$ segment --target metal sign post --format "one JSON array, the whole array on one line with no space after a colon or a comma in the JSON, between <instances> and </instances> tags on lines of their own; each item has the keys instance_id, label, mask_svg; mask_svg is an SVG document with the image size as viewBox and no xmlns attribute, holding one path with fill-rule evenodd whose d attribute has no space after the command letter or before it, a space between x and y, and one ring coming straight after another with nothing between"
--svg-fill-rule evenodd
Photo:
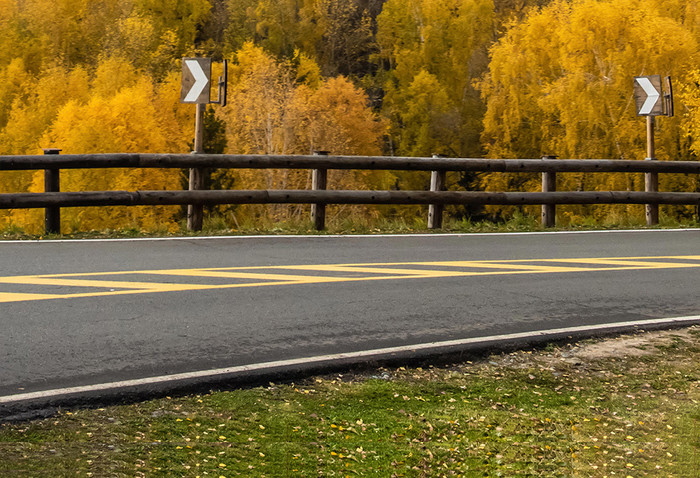
<instances>
[{"instance_id":1,"label":"metal sign post","mask_svg":"<svg viewBox=\"0 0 700 478\"><path fill-rule=\"evenodd\" d=\"M222 106L226 106L227 72L227 60L223 61L223 75L219 78L218 89L218 101L212 101L210 97L211 83L211 66L212 62L210 58L183 58L182 67L181 103L196 103L194 147L192 153L197 154L204 153L204 115L207 104L218 104ZM189 204L187 215L187 225L189 231L201 231L203 224L203 205ZM190 168L189 175L189 190L202 190L204 183L204 170L200 168Z\"/></svg>"},{"instance_id":2,"label":"metal sign post","mask_svg":"<svg viewBox=\"0 0 700 478\"><path fill-rule=\"evenodd\" d=\"M646 160L656 160L655 153L655 139L654 135L655 125L655 116L673 116L673 102L671 80L670 76L665 78L665 92L662 83L662 79L660 75L634 77L634 95L638 116L646 116L647 140L647 155ZM645 204L646 222L648 226L659 225L659 204ZM645 173L645 192L658 192L658 173Z\"/></svg>"}]
</instances>

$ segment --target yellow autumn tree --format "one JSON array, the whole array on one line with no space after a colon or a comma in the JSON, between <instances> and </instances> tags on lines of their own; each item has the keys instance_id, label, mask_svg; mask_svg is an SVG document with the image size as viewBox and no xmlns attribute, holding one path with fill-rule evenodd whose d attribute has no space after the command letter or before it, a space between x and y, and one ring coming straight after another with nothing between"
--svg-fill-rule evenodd
<instances>
[{"instance_id":1,"label":"yellow autumn tree","mask_svg":"<svg viewBox=\"0 0 700 478\"><path fill-rule=\"evenodd\" d=\"M381 9L383 2L362 0L227 0L227 8L230 24L225 36L226 49L237 51L247 41L253 41L268 53L279 58L291 58L297 50L302 51L317 62L324 74L328 76L346 75L355 76L366 74L370 71L369 58L376 48L374 37L374 19Z\"/></svg>"},{"instance_id":2,"label":"yellow autumn tree","mask_svg":"<svg viewBox=\"0 0 700 478\"><path fill-rule=\"evenodd\" d=\"M310 154L316 150L326 150L336 154L379 154L385 127L376 114L369 108L366 94L343 77L322 80L308 57L294 63L304 68L299 75L293 64L276 60L261 48L248 43L236 54L235 65L231 70L231 81L228 106L219 113L226 123L228 151L232 153L261 154ZM283 170L219 171L214 173L216 180L243 189L306 189L310 187L310 173L305 170ZM357 174L349 172L332 172L329 187L367 188L380 187L383 180L378 174ZM270 215L278 220L301 214L302 208L247 206L237 208L237 214L243 218Z\"/></svg>"},{"instance_id":3,"label":"yellow autumn tree","mask_svg":"<svg viewBox=\"0 0 700 478\"><path fill-rule=\"evenodd\" d=\"M293 128L297 139L294 149L296 153L309 154L316 150L326 150L334 154L355 155L379 155L381 151L381 141L383 133L383 123L368 106L368 100L365 93L343 76L324 80L317 89L302 84L296 88L291 103L290 128Z\"/></svg>"},{"instance_id":4,"label":"yellow autumn tree","mask_svg":"<svg viewBox=\"0 0 700 478\"><path fill-rule=\"evenodd\" d=\"M235 54L234 64L230 69L230 86L228 90L228 106L222 109L221 115L226 120L228 144L233 152L253 154L286 154L288 150L284 135L283 125L286 105L291 97L293 90L293 83L289 68L276 60L262 49L249 42Z\"/></svg>"},{"instance_id":5,"label":"yellow autumn tree","mask_svg":"<svg viewBox=\"0 0 700 478\"><path fill-rule=\"evenodd\" d=\"M381 155L381 142L387 129L387 123L369 108L367 95L343 76L324 80L317 89L304 85L297 87L290 104L287 120L287 129L294 134L294 153L299 154L309 154L315 151L327 151L331 154L344 155ZM392 173L381 171L329 170L327 189L387 189L396 181L396 176ZM341 206L329 207L327 213L329 218L333 219L339 216L353 215L357 217L377 216L377 208ZM301 177L306 178L308 187L308 172Z\"/></svg>"},{"instance_id":6,"label":"yellow autumn tree","mask_svg":"<svg viewBox=\"0 0 700 478\"><path fill-rule=\"evenodd\" d=\"M157 88L149 76L141 74L136 80L126 75L122 85L118 84L119 65L108 61L100 67L93 83L94 94L86 104L71 100L59 112L56 120L41 141L60 148L67 154L121 152L188 152L185 116L172 107L175 97L174 85L172 81ZM165 169L92 169L66 171L62 172L61 185L63 191L140 190L181 189L180 171ZM107 208L67 208L62 216L65 231L93 229L136 227L148 230L176 227L180 207L111 207Z\"/></svg>"},{"instance_id":7,"label":"yellow autumn tree","mask_svg":"<svg viewBox=\"0 0 700 478\"><path fill-rule=\"evenodd\" d=\"M39 65L46 67L56 65L69 66L95 64L102 51L107 32L111 31L115 20L124 16L132 9L131 3L118 0L26 0L17 4L18 27L22 33L22 42L16 45L21 49L26 41Z\"/></svg>"},{"instance_id":8,"label":"yellow autumn tree","mask_svg":"<svg viewBox=\"0 0 700 478\"><path fill-rule=\"evenodd\" d=\"M71 70L61 67L55 67L48 70L39 78L21 70L21 59L12 63L7 71L16 73L15 81L19 79L11 106L7 112L7 120L0 130L0 154L40 154L42 146L41 137L55 119L59 109L70 100L79 103L87 102L89 86L88 74L83 68L76 68ZM0 172L0 192L11 193L35 191L32 187L33 182L43 177L43 172L21 171ZM35 225L40 223L40 212L35 210L17 210L13 211L0 211L0 225L18 224L29 230L36 229Z\"/></svg>"},{"instance_id":9,"label":"yellow autumn tree","mask_svg":"<svg viewBox=\"0 0 700 478\"><path fill-rule=\"evenodd\" d=\"M4 129L0 133L0 143L3 150L8 154L35 154L41 151L41 136L54 120L60 108L70 101L83 105L89 98L89 79L87 71L81 67L70 69L62 67L55 67L47 70L40 78L28 77L23 86L24 94L13 102L13 106L9 113L9 117Z\"/></svg>"},{"instance_id":10,"label":"yellow autumn tree","mask_svg":"<svg viewBox=\"0 0 700 478\"><path fill-rule=\"evenodd\" d=\"M387 0L378 19L377 42L379 46L378 61L388 67L383 112L391 121L395 153L401 155L429 156L434 153L456 156L474 156L480 153L479 137L483 107L472 80L485 70L487 63L486 50L493 37L494 5L492 0Z\"/></svg>"},{"instance_id":11,"label":"yellow autumn tree","mask_svg":"<svg viewBox=\"0 0 700 478\"><path fill-rule=\"evenodd\" d=\"M689 73L688 81L682 85L678 92L681 104L685 106L684 111L678 113L682 116L683 132L690 141L690 147L692 155L692 159L700 159L700 69L695 69ZM682 178L687 187L686 190L691 191L700 192L700 179L697 174L692 177L690 175ZM695 211L697 217L700 213L700 206Z\"/></svg>"},{"instance_id":12,"label":"yellow autumn tree","mask_svg":"<svg viewBox=\"0 0 700 478\"><path fill-rule=\"evenodd\" d=\"M695 0L648 0L657 10L659 15L670 18L679 23L693 34L698 42L700 42L700 4Z\"/></svg>"},{"instance_id":13,"label":"yellow autumn tree","mask_svg":"<svg viewBox=\"0 0 700 478\"><path fill-rule=\"evenodd\" d=\"M678 92L682 102L686 106L685 111L679 113L684 117L684 132L691 141L691 149L696 157L700 157L700 69L696 69L691 71L688 78L688 82L682 85Z\"/></svg>"},{"instance_id":14,"label":"yellow autumn tree","mask_svg":"<svg viewBox=\"0 0 700 478\"><path fill-rule=\"evenodd\" d=\"M478 157L482 155L480 139L484 106L473 80L484 72L487 66L487 49L494 37L495 8L493 0L387 0L377 20L377 42L379 51L374 57L380 68L383 91L382 113L390 122L390 155L429 157L434 154L456 157ZM414 172L397 172L396 188L405 189L428 189L430 175ZM459 189L470 186L471 175L454 173L447 176L448 189ZM402 208L406 215L425 217L425 208ZM448 208L449 213L454 213L456 208Z\"/></svg>"},{"instance_id":15,"label":"yellow autumn tree","mask_svg":"<svg viewBox=\"0 0 700 478\"><path fill-rule=\"evenodd\" d=\"M26 71L24 61L20 58L14 58L7 66L0 68L0 135L4 135L4 131L10 121L13 111L21 108L28 101L31 94L31 89L36 80L32 74ZM2 141L0 141L0 153L5 154L11 154L14 148L8 146L9 137L2 137Z\"/></svg>"},{"instance_id":16,"label":"yellow autumn tree","mask_svg":"<svg viewBox=\"0 0 700 478\"><path fill-rule=\"evenodd\" d=\"M513 25L492 50L489 70L480 86L487 108L484 120L483 142L490 157L515 158L537 158L545 154L555 154L564 158L598 158L643 159L645 155L645 121L637 116L632 95L633 77L652 74L671 75L678 85L688 82L687 74L698 59L698 44L693 34L676 20L660 14L656 6L642 0L557 0L541 10L532 12L523 22ZM642 176L562 175L559 189L580 190L624 189L637 190L643 187ZM657 134L657 158L664 160L689 159L688 142L679 134L681 117L660 119ZM539 178L535 176L484 175L481 185L487 190L538 190ZM598 219L608 217L621 208L601 207L579 207L564 209L569 217L594 214ZM667 189L684 189L687 185L674 178L664 178L660 187ZM641 208L629 207L627 213L642 215ZM493 208L494 213L508 208Z\"/></svg>"},{"instance_id":17,"label":"yellow autumn tree","mask_svg":"<svg viewBox=\"0 0 700 478\"><path fill-rule=\"evenodd\" d=\"M160 80L179 67L181 56L191 56L195 52L198 33L209 15L212 5L208 0L132 0L133 9L117 23L109 40L110 51L129 58L134 65L149 72L155 79Z\"/></svg>"},{"instance_id":18,"label":"yellow autumn tree","mask_svg":"<svg viewBox=\"0 0 700 478\"><path fill-rule=\"evenodd\" d=\"M220 116L225 123L228 152L247 154L292 154L291 138L285 126L285 119L294 90L294 80L288 64L279 61L251 42L247 42L234 56L229 75L228 105L219 112ZM213 172L214 182L239 189L273 189L302 188L306 183L306 176L303 171L277 170L221 170ZM264 218L285 219L289 217L289 208L285 206L242 206L237 208L227 207L219 208L222 213L231 214L236 210L236 215L242 222L253 218L258 221Z\"/></svg>"}]
</instances>

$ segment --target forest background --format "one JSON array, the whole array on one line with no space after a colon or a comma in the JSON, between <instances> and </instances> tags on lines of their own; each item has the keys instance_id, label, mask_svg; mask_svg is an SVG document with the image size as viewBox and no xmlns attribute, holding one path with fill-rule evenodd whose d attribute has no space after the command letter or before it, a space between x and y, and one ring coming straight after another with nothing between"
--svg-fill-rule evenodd
<instances>
[{"instance_id":1,"label":"forest background","mask_svg":"<svg viewBox=\"0 0 700 478\"><path fill-rule=\"evenodd\" d=\"M65 153L147 152L188 153L192 148L194 106L180 104L181 57L201 56L230 61L228 106L209 108L206 115L206 150L213 153L306 154L323 149L335 154L516 158L538 158L547 153L563 158L644 159L646 152L645 121L636 115L632 89L634 76L658 74L674 78L676 116L657 120L657 157L661 160L697 160L700 151L700 4L693 0L0 0L0 155L39 154L43 148L59 148ZM178 229L183 217L182 207L153 208L69 208L62 215L64 231L129 227ZM62 172L61 189L67 191L121 189L182 189L185 175L179 170L83 170ZM311 184L309 171L217 171L211 171L210 188L306 188ZM386 189L426 189L429 177L421 173L332 171L329 188ZM447 177L451 190L539 190L537 175L453 174ZM643 175L567 174L558 179L561 190L643 190ZM268 206L215 207L215 212L232 225L266 218L281 221L304 217L306 207ZM644 216L640 206L574 206L558 209L560 223ZM1 172L0 193L43 190L43 172ZM420 208L335 207L331 215L370 219L381 214L409 218L424 214ZM43 211L12 210L0 212L0 227L18 227L28 232L40 231ZM454 217L503 219L515 212L511 207L472 208L454 207L447 211ZM700 191L697 177L662 176L662 191ZM663 212L681 220L694 217L697 207L666 207Z\"/></svg>"}]
</instances>

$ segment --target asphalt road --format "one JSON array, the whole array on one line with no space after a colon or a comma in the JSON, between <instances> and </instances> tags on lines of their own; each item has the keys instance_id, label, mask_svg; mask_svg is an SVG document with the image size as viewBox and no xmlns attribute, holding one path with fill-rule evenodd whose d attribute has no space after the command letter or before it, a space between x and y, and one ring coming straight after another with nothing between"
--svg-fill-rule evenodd
<instances>
[{"instance_id":1,"label":"asphalt road","mask_svg":"<svg viewBox=\"0 0 700 478\"><path fill-rule=\"evenodd\" d=\"M700 315L700 230L670 231L475 235L215 238L167 240L29 242L0 242L0 404L12 402L11 396L51 390L317 356L578 326Z\"/></svg>"}]
</instances>

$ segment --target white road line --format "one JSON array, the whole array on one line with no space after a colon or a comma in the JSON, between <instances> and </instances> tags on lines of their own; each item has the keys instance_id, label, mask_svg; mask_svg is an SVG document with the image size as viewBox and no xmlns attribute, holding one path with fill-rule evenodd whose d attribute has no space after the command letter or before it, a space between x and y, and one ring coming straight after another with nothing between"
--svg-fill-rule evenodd
<instances>
[{"instance_id":1,"label":"white road line","mask_svg":"<svg viewBox=\"0 0 700 478\"><path fill-rule=\"evenodd\" d=\"M535 338L539 339L583 332L599 332L608 330L641 328L646 326L681 325L689 325L700 323L700 315L680 317L644 320L552 329L546 330L453 340L384 348L361 351L300 358L191 372L96 384L9 395L0 397L0 404L42 399L49 399L61 396L92 392L107 391L116 389L152 385L161 383L195 379L202 379L249 372L262 372L285 367L309 365L352 359L365 359L398 353L416 352L424 350L436 350L464 346Z\"/></svg>"},{"instance_id":2,"label":"white road line","mask_svg":"<svg viewBox=\"0 0 700 478\"><path fill-rule=\"evenodd\" d=\"M447 237L476 237L487 236L491 237L506 236L564 235L571 234L607 234L650 233L692 232L700 233L700 229L686 228L679 229L651 229L609 230L561 231L508 232L502 233L442 233L420 234L364 234L308 235L244 235L222 236L168 237L138 238L96 239L62 239L40 240L0 240L0 247L5 244L52 243L120 242L171 241L231 240L289 239L312 239L316 238L329 239L337 239L370 238L374 239L391 238L421 238L430 237L434 238Z\"/></svg>"}]
</instances>

